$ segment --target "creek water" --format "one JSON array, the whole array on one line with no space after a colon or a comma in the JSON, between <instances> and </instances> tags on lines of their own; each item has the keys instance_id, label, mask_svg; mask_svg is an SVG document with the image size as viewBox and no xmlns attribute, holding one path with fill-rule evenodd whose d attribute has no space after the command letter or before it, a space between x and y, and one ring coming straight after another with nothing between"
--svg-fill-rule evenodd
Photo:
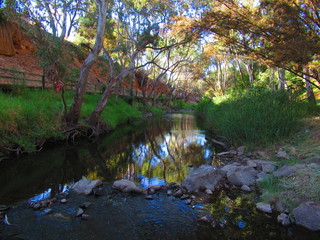
<instances>
[{"instance_id":1,"label":"creek water","mask_svg":"<svg viewBox=\"0 0 320 240\"><path fill-rule=\"evenodd\" d=\"M161 192L154 194L154 199L148 200L140 195L134 196L113 193L111 187L113 180L125 178L135 182L142 188L146 188L150 185L164 185L171 182L181 183L191 170L205 164L219 166L219 162L215 161L214 155L217 150L205 131L198 128L193 114L173 114L158 118L147 119L132 126L124 126L104 137L90 141L80 141L74 144L67 143L62 146L55 146L47 150L11 161L0 162L0 204L8 205L12 208L1 215L6 220L0 222L0 239L77 239L81 240L92 239L282 239L318 239L319 235L299 228L286 228L278 226L275 217L256 212L255 203L259 197L257 193L228 192L221 190L210 196L203 194L198 196L194 204L188 205L182 200ZM105 196L98 197L78 195L70 191L66 204L56 203L52 205L52 214L46 214L41 210L34 210L28 207L28 202L49 199L69 190L69 186L83 177L90 179L100 179L104 182ZM79 205L85 202L93 203L85 212L90 216L88 220L75 218ZM210 219L210 223L197 221L204 216Z\"/></svg>"}]
</instances>

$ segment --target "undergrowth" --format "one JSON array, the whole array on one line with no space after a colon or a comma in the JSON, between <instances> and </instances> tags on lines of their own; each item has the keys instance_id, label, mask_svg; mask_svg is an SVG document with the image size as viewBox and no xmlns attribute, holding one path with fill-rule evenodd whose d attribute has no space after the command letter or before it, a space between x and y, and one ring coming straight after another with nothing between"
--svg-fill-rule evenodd
<instances>
[{"instance_id":1,"label":"undergrowth","mask_svg":"<svg viewBox=\"0 0 320 240\"><path fill-rule=\"evenodd\" d=\"M235 145L262 145L275 142L287 137L298 130L302 126L301 119L315 113L319 109L305 102L296 101L287 91L269 91L265 90L261 91L248 92L237 96L230 96L225 100L218 104L209 99L205 99L197 105L196 112L198 117L202 119L206 128L214 132L227 138L229 142Z\"/></svg>"}]
</instances>

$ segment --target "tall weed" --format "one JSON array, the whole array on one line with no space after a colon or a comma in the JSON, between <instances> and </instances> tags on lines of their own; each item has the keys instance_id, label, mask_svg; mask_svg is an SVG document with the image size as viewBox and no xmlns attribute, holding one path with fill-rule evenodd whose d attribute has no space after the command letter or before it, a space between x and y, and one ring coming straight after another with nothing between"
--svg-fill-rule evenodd
<instances>
[{"instance_id":1,"label":"tall weed","mask_svg":"<svg viewBox=\"0 0 320 240\"><path fill-rule=\"evenodd\" d=\"M315 109L310 108L308 104L295 101L289 93L285 91L257 91L249 92L236 96L231 96L220 104L216 104L210 100L206 99L199 104L196 110L198 116L204 120L205 127L215 132L228 138L229 141L234 144L259 145L277 141L288 136L298 129L301 125L300 119L307 116L309 114L314 113Z\"/></svg>"}]
</instances>

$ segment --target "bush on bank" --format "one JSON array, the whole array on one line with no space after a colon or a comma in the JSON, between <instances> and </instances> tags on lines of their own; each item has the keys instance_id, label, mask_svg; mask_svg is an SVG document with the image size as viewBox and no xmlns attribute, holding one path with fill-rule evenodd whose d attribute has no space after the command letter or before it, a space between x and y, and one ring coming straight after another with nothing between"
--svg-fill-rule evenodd
<instances>
[{"instance_id":1,"label":"bush on bank","mask_svg":"<svg viewBox=\"0 0 320 240\"><path fill-rule=\"evenodd\" d=\"M289 136L298 130L301 125L301 119L317 112L317 107L305 102L297 101L288 91L263 90L258 91L249 91L237 96L230 96L217 105L214 100L208 99L204 99L198 105L196 109L197 116L201 118L206 128L214 132L227 138L229 142L235 145L263 145L267 143L272 143Z\"/></svg>"}]
</instances>

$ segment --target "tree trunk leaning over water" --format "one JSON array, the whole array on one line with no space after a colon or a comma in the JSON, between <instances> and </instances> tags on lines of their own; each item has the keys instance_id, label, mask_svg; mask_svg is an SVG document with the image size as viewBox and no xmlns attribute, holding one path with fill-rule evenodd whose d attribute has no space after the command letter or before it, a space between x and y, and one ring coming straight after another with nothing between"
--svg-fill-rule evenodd
<instances>
[{"instance_id":1,"label":"tree trunk leaning over water","mask_svg":"<svg viewBox=\"0 0 320 240\"><path fill-rule=\"evenodd\" d=\"M91 51L88 55L84 62L81 69L79 79L76 88L75 96L69 113L66 120L68 125L72 125L77 124L80 117L81 108L83 99L83 95L85 94L86 88L86 84L90 69L97 58L100 51L103 45L104 36L106 20L106 13L108 4L108 0L95 0L98 8L98 17L97 32L94 46Z\"/></svg>"}]
</instances>

